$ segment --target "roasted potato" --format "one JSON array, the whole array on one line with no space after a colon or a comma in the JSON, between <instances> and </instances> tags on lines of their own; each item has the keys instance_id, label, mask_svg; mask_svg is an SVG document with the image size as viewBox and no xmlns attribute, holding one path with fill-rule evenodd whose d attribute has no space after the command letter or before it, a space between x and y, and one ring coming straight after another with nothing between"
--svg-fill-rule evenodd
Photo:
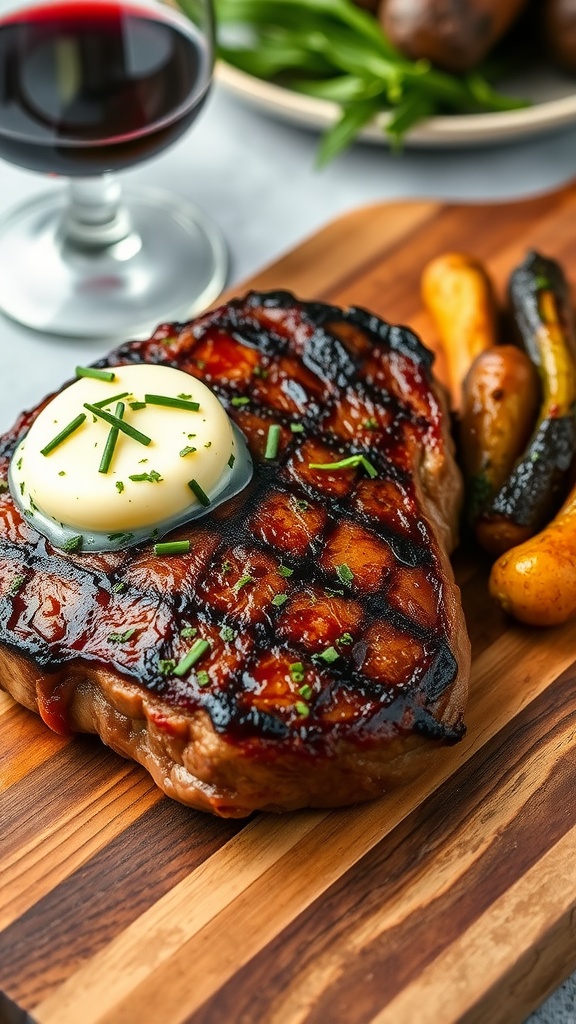
<instances>
[{"instance_id":1,"label":"roasted potato","mask_svg":"<svg viewBox=\"0 0 576 1024\"><path fill-rule=\"evenodd\" d=\"M459 3L449 0L384 0L379 9L379 18L386 33L392 42L403 54L412 59L427 59L437 66L456 73L469 71L481 62L512 24L526 4L526 0L463 0Z\"/></svg>"}]
</instances>

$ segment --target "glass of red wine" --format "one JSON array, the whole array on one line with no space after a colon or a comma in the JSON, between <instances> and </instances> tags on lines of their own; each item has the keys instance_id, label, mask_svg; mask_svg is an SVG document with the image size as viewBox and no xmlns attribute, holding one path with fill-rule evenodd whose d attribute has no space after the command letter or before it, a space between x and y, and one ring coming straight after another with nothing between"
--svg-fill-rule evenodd
<instances>
[{"instance_id":1,"label":"glass of red wine","mask_svg":"<svg viewBox=\"0 0 576 1024\"><path fill-rule=\"evenodd\" d=\"M127 189L124 196L113 173L155 156L178 139L191 125L203 105L211 82L214 38L211 0L186 0L186 15L174 5L153 0L0 0L0 157L25 168L69 178L66 187L56 187L9 212L0 223L0 310L15 320L40 331L82 338L120 338L147 332L162 321L185 319L211 302L223 289L227 266L226 248L218 231L193 205L162 190Z\"/></svg>"}]
</instances>

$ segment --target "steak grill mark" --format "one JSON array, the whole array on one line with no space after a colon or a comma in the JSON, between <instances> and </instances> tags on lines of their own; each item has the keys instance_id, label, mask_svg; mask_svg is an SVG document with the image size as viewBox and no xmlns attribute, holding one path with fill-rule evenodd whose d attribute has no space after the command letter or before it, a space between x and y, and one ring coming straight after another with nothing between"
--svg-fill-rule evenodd
<instances>
[{"instance_id":1,"label":"steak grill mark","mask_svg":"<svg viewBox=\"0 0 576 1024\"><path fill-rule=\"evenodd\" d=\"M217 393L232 418L246 435L255 464L254 480L244 492L200 521L173 532L174 539L191 539L191 554L160 559L151 555L150 545L102 555L64 554L55 550L21 518L7 492L0 495L0 642L32 658L44 671L55 672L82 659L110 665L179 709L206 708L217 731L236 741L264 738L310 750L352 733L356 742L416 731L436 739L459 739L463 727L448 729L437 722L429 709L456 676L457 666L447 639L437 542L420 513L414 485L415 452L441 445L441 412L430 389L431 356L408 330L389 326L363 310L342 311L324 304L300 304L288 293L249 294L188 325L163 325L149 341L124 345L98 366L146 361L176 366L197 376ZM208 672L209 685L201 685L197 673L180 680L169 669L191 647L190 631L211 641L211 651L197 668ZM365 454L379 474L371 481L361 469L310 471L309 462L333 462L353 454ZM0 471L5 479L10 455L32 421L35 413L23 417L0 446ZM268 463L263 456L269 424L282 427L278 457ZM291 667L299 661L305 669L304 695ZM317 657L332 646L339 658L330 664ZM124 643L110 638L132 626L136 632ZM223 626L236 632L233 641L221 639ZM284 604L272 604L277 594L288 595Z\"/></svg>"}]
</instances>

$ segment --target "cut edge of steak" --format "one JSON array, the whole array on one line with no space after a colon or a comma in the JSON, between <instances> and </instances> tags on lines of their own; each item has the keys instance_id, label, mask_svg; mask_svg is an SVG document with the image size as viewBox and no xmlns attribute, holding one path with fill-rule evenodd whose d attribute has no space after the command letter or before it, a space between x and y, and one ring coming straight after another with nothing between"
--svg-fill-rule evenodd
<instances>
[{"instance_id":1,"label":"cut edge of steak","mask_svg":"<svg viewBox=\"0 0 576 1024\"><path fill-rule=\"evenodd\" d=\"M199 552L193 575L178 574L179 558L166 570L145 546L109 556L65 555L49 547L16 513L9 495L0 496L0 557L7 565L7 588L14 565L22 567L47 601L50 574L82 592L113 592L116 578L127 580L126 601L149 612L156 629L165 631L161 655L183 653L171 633L192 619L212 638L209 687L199 686L195 677L178 683L159 676L145 628L126 665L97 647L71 642L66 620L65 643L49 644L32 632L26 583L18 595L0 590L0 685L57 731L97 733L110 748L143 764L166 794L191 806L224 816L242 817L254 811L339 806L373 798L422 771L431 752L462 737L471 648L448 554L455 545L463 484L455 460L444 393L431 374L432 357L409 330L390 326L364 311L299 301L288 293L249 293L185 325L162 325L148 341L126 344L98 365L112 366L130 362L158 362L188 370L214 389L248 440L255 462L255 479L245 493L208 517L179 531ZM323 450L337 458L351 450L367 452L380 473L374 482L358 472L311 474L308 465ZM234 608L222 566L245 556L255 575L254 595L245 587ZM268 422L282 425L279 464L271 468L262 460ZM25 415L0 444L0 480L7 467L10 453L33 419ZM289 666L302 660L311 697L303 698ZM226 647L217 639L222 623L238 627L239 638ZM354 582L343 587L335 569L340 559L353 569ZM288 592L284 608L270 608L270 587ZM317 652L330 646L339 653L335 665L323 663ZM251 402L239 407L230 401L250 385ZM273 575L284 561L294 566L290 580ZM297 419L302 433L290 437L289 425ZM294 709L309 703L306 717Z\"/></svg>"}]
</instances>

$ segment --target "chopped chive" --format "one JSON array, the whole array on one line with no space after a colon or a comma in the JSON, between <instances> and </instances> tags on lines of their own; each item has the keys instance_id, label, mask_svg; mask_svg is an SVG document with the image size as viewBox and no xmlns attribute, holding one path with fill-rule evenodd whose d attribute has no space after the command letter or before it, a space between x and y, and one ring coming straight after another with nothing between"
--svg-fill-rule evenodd
<instances>
[{"instance_id":1,"label":"chopped chive","mask_svg":"<svg viewBox=\"0 0 576 1024\"><path fill-rule=\"evenodd\" d=\"M268 376L268 370L264 369L261 365L258 364L253 367L252 372L253 375L262 379L266 379Z\"/></svg>"},{"instance_id":2,"label":"chopped chive","mask_svg":"<svg viewBox=\"0 0 576 1024\"><path fill-rule=\"evenodd\" d=\"M129 475L129 479L134 482L149 482L151 483L164 481L161 474L154 470L153 471Z\"/></svg>"},{"instance_id":3,"label":"chopped chive","mask_svg":"<svg viewBox=\"0 0 576 1024\"><path fill-rule=\"evenodd\" d=\"M111 404L116 401L117 402L129 396L130 392L125 392L117 395L106 398L93 403L97 408L103 408Z\"/></svg>"},{"instance_id":4,"label":"chopped chive","mask_svg":"<svg viewBox=\"0 0 576 1024\"><path fill-rule=\"evenodd\" d=\"M130 627L123 632L117 632L111 633L108 637L108 641L114 643L125 643L129 641L135 633L138 627Z\"/></svg>"},{"instance_id":5,"label":"chopped chive","mask_svg":"<svg viewBox=\"0 0 576 1024\"><path fill-rule=\"evenodd\" d=\"M173 555L187 553L190 551L190 540L184 540L180 541L158 543L154 545L154 554L159 556L168 555Z\"/></svg>"},{"instance_id":6,"label":"chopped chive","mask_svg":"<svg viewBox=\"0 0 576 1024\"><path fill-rule=\"evenodd\" d=\"M275 607L280 607L285 604L288 600L288 594L276 594L272 599L272 605L277 606Z\"/></svg>"},{"instance_id":7,"label":"chopped chive","mask_svg":"<svg viewBox=\"0 0 576 1024\"><path fill-rule=\"evenodd\" d=\"M133 402L129 403L130 407L132 410L137 411L146 408L146 402L138 401Z\"/></svg>"},{"instance_id":8,"label":"chopped chive","mask_svg":"<svg viewBox=\"0 0 576 1024\"><path fill-rule=\"evenodd\" d=\"M190 454L197 452L197 448L190 446L186 446L186 447L182 449L179 453L180 457L185 457Z\"/></svg>"},{"instance_id":9,"label":"chopped chive","mask_svg":"<svg viewBox=\"0 0 576 1024\"><path fill-rule=\"evenodd\" d=\"M199 686L205 686L209 684L210 678L209 673L205 670L201 670L197 672L196 677Z\"/></svg>"},{"instance_id":10,"label":"chopped chive","mask_svg":"<svg viewBox=\"0 0 576 1024\"><path fill-rule=\"evenodd\" d=\"M208 507L211 503L209 498L204 491L198 482L194 478L188 482L188 486L192 491L195 495L198 500L203 506Z\"/></svg>"},{"instance_id":11,"label":"chopped chive","mask_svg":"<svg viewBox=\"0 0 576 1024\"><path fill-rule=\"evenodd\" d=\"M190 400L193 396L190 394L181 393L176 397L179 399L186 400Z\"/></svg>"},{"instance_id":12,"label":"chopped chive","mask_svg":"<svg viewBox=\"0 0 576 1024\"><path fill-rule=\"evenodd\" d=\"M66 476L66 475L65 471L62 470L57 474L61 477Z\"/></svg>"},{"instance_id":13,"label":"chopped chive","mask_svg":"<svg viewBox=\"0 0 576 1024\"><path fill-rule=\"evenodd\" d=\"M304 667L302 662L293 663L289 666L289 670L292 680L296 683L303 683L305 678L305 674Z\"/></svg>"},{"instance_id":14,"label":"chopped chive","mask_svg":"<svg viewBox=\"0 0 576 1024\"><path fill-rule=\"evenodd\" d=\"M126 589L127 584L123 581L119 581L113 585L111 589L113 593L119 593Z\"/></svg>"},{"instance_id":15,"label":"chopped chive","mask_svg":"<svg viewBox=\"0 0 576 1024\"><path fill-rule=\"evenodd\" d=\"M338 644L343 645L350 645L354 642L353 637L349 632L345 632L337 641Z\"/></svg>"},{"instance_id":16,"label":"chopped chive","mask_svg":"<svg viewBox=\"0 0 576 1024\"><path fill-rule=\"evenodd\" d=\"M144 399L146 403L165 407L176 408L192 411L198 411L201 403L180 398L151 394L145 394Z\"/></svg>"},{"instance_id":17,"label":"chopped chive","mask_svg":"<svg viewBox=\"0 0 576 1024\"><path fill-rule=\"evenodd\" d=\"M115 485L118 492L118 493L122 493L124 490L124 483L121 481L116 481Z\"/></svg>"},{"instance_id":18,"label":"chopped chive","mask_svg":"<svg viewBox=\"0 0 576 1024\"><path fill-rule=\"evenodd\" d=\"M18 470L21 470L23 463L23 457L20 457L17 462L16 465Z\"/></svg>"},{"instance_id":19,"label":"chopped chive","mask_svg":"<svg viewBox=\"0 0 576 1024\"><path fill-rule=\"evenodd\" d=\"M308 463L309 468L320 470L334 470L350 468L354 468L360 466L364 469L370 478L373 479L377 477L378 473L376 469L364 455L354 455L344 459L329 463Z\"/></svg>"},{"instance_id":20,"label":"chopped chive","mask_svg":"<svg viewBox=\"0 0 576 1024\"><path fill-rule=\"evenodd\" d=\"M192 638L196 636L199 630L196 627L186 626L180 630L180 635L184 638Z\"/></svg>"},{"instance_id":21,"label":"chopped chive","mask_svg":"<svg viewBox=\"0 0 576 1024\"><path fill-rule=\"evenodd\" d=\"M231 403L233 407L241 407L246 405L250 403L250 398L246 396L236 396L231 399Z\"/></svg>"},{"instance_id":22,"label":"chopped chive","mask_svg":"<svg viewBox=\"0 0 576 1024\"><path fill-rule=\"evenodd\" d=\"M338 589L326 587L325 590L326 595L330 597L339 596L343 596L345 592L341 589Z\"/></svg>"},{"instance_id":23,"label":"chopped chive","mask_svg":"<svg viewBox=\"0 0 576 1024\"><path fill-rule=\"evenodd\" d=\"M98 472L102 474L107 474L111 464L114 452L118 439L119 431L117 427L113 426L110 430L105 444ZM116 406L114 415L120 420L124 417L125 406L123 402L118 402Z\"/></svg>"},{"instance_id":24,"label":"chopped chive","mask_svg":"<svg viewBox=\"0 0 576 1024\"><path fill-rule=\"evenodd\" d=\"M232 567L232 563L230 561L226 560L224 561L223 561L221 566L221 570L223 574L226 574L231 571Z\"/></svg>"},{"instance_id":25,"label":"chopped chive","mask_svg":"<svg viewBox=\"0 0 576 1024\"><path fill-rule=\"evenodd\" d=\"M279 443L281 435L281 427L277 424L273 424L269 427L264 457L267 460L272 460L276 458L278 453Z\"/></svg>"},{"instance_id":26,"label":"chopped chive","mask_svg":"<svg viewBox=\"0 0 576 1024\"><path fill-rule=\"evenodd\" d=\"M312 687L308 684L305 684L300 687L299 688L298 692L305 700L309 700L313 693Z\"/></svg>"},{"instance_id":27,"label":"chopped chive","mask_svg":"<svg viewBox=\"0 0 576 1024\"><path fill-rule=\"evenodd\" d=\"M203 639L198 639L187 654L178 664L174 670L175 675L181 677L185 676L192 667L206 654L210 647L210 642Z\"/></svg>"},{"instance_id":28,"label":"chopped chive","mask_svg":"<svg viewBox=\"0 0 576 1024\"><path fill-rule=\"evenodd\" d=\"M232 469L236 460L234 453L231 453L227 465Z\"/></svg>"},{"instance_id":29,"label":"chopped chive","mask_svg":"<svg viewBox=\"0 0 576 1024\"><path fill-rule=\"evenodd\" d=\"M237 593L241 589L249 583L253 582L254 578L248 574L244 574L237 580L232 589Z\"/></svg>"},{"instance_id":30,"label":"chopped chive","mask_svg":"<svg viewBox=\"0 0 576 1024\"><path fill-rule=\"evenodd\" d=\"M204 446L207 450L209 448L212 446L212 442L210 441L209 441L205 443Z\"/></svg>"},{"instance_id":31,"label":"chopped chive","mask_svg":"<svg viewBox=\"0 0 576 1024\"><path fill-rule=\"evenodd\" d=\"M77 366L75 372L77 378L91 378L109 382L116 380L116 374L112 371L108 371L91 367L87 367Z\"/></svg>"},{"instance_id":32,"label":"chopped chive","mask_svg":"<svg viewBox=\"0 0 576 1024\"><path fill-rule=\"evenodd\" d=\"M282 564L280 564L277 571L278 571L279 575L285 578L288 578L292 576L294 572L294 570Z\"/></svg>"},{"instance_id":33,"label":"chopped chive","mask_svg":"<svg viewBox=\"0 0 576 1024\"><path fill-rule=\"evenodd\" d=\"M338 660L340 656L338 652L334 646L330 646L322 652L313 656L318 660L322 660L327 664L331 664Z\"/></svg>"},{"instance_id":34,"label":"chopped chive","mask_svg":"<svg viewBox=\"0 0 576 1024\"><path fill-rule=\"evenodd\" d=\"M9 596L16 596L26 581L26 576L23 574L17 574L14 578L7 592Z\"/></svg>"},{"instance_id":35,"label":"chopped chive","mask_svg":"<svg viewBox=\"0 0 576 1024\"><path fill-rule=\"evenodd\" d=\"M82 547L83 539L82 535L76 535L69 538L63 545L63 550L67 552L73 552L77 551Z\"/></svg>"},{"instance_id":36,"label":"chopped chive","mask_svg":"<svg viewBox=\"0 0 576 1024\"><path fill-rule=\"evenodd\" d=\"M105 421L112 426L116 426L120 431L139 443L145 446L151 445L152 439L129 424L122 421L112 414L89 403L84 403L84 408Z\"/></svg>"},{"instance_id":37,"label":"chopped chive","mask_svg":"<svg viewBox=\"0 0 576 1024\"><path fill-rule=\"evenodd\" d=\"M84 423L86 419L86 415L81 413L57 434L41 451L42 455L47 456L61 444Z\"/></svg>"},{"instance_id":38,"label":"chopped chive","mask_svg":"<svg viewBox=\"0 0 576 1024\"><path fill-rule=\"evenodd\" d=\"M293 434L304 433L304 427L301 423L293 422L290 425L290 429Z\"/></svg>"},{"instance_id":39,"label":"chopped chive","mask_svg":"<svg viewBox=\"0 0 576 1024\"><path fill-rule=\"evenodd\" d=\"M352 571L346 563L343 563L336 566L336 573L338 577L341 582L347 585L351 585L354 579L354 575Z\"/></svg>"},{"instance_id":40,"label":"chopped chive","mask_svg":"<svg viewBox=\"0 0 576 1024\"><path fill-rule=\"evenodd\" d=\"M219 633L220 638L225 642L230 642L236 638L237 632L232 628L230 626L224 625L221 629Z\"/></svg>"},{"instance_id":41,"label":"chopped chive","mask_svg":"<svg viewBox=\"0 0 576 1024\"><path fill-rule=\"evenodd\" d=\"M21 481L19 485L20 492L21 496L23 496L25 491L25 482L23 481Z\"/></svg>"},{"instance_id":42,"label":"chopped chive","mask_svg":"<svg viewBox=\"0 0 576 1024\"><path fill-rule=\"evenodd\" d=\"M118 532L107 535L109 541L114 542L119 542L119 544L127 543L134 539L134 534L130 532Z\"/></svg>"},{"instance_id":43,"label":"chopped chive","mask_svg":"<svg viewBox=\"0 0 576 1024\"><path fill-rule=\"evenodd\" d=\"M173 659L159 659L158 664L158 669L161 675L166 676L172 673L176 666L176 661Z\"/></svg>"},{"instance_id":44,"label":"chopped chive","mask_svg":"<svg viewBox=\"0 0 576 1024\"><path fill-rule=\"evenodd\" d=\"M302 717L308 717L310 713L310 709L306 703L302 701L296 701L294 707L298 714Z\"/></svg>"}]
</instances>

